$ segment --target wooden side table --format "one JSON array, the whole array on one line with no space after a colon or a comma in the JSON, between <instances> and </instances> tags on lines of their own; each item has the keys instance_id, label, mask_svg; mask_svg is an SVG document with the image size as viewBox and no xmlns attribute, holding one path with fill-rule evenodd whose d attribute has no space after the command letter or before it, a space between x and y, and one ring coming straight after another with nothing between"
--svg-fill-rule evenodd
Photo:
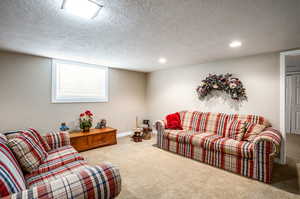
<instances>
[{"instance_id":1,"label":"wooden side table","mask_svg":"<svg viewBox=\"0 0 300 199\"><path fill-rule=\"evenodd\" d=\"M71 145L78 151L83 151L103 146L117 144L116 134L117 130L112 128L104 128L102 129L92 129L88 132L81 132L83 131L69 133L71 134L70 135Z\"/></svg>"}]
</instances>

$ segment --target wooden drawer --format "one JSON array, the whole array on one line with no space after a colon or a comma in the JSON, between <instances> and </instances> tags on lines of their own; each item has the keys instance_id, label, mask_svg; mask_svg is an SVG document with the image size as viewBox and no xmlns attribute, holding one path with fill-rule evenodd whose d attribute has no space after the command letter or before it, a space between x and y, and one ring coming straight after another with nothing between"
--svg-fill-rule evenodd
<instances>
[{"instance_id":1,"label":"wooden drawer","mask_svg":"<svg viewBox=\"0 0 300 199\"><path fill-rule=\"evenodd\" d=\"M72 138L71 141L71 145L78 151L82 151L88 149L88 137L79 137L75 138Z\"/></svg>"},{"instance_id":2,"label":"wooden drawer","mask_svg":"<svg viewBox=\"0 0 300 199\"><path fill-rule=\"evenodd\" d=\"M88 136L88 144L92 147L104 146L105 145L116 144L116 133L114 132L110 132L112 133L100 134L92 135Z\"/></svg>"}]
</instances>

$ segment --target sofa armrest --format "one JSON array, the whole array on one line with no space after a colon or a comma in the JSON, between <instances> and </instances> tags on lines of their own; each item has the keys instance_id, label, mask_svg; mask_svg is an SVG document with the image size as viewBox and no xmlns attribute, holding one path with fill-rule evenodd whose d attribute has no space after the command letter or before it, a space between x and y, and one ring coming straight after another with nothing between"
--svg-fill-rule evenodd
<instances>
[{"instance_id":1,"label":"sofa armrest","mask_svg":"<svg viewBox=\"0 0 300 199\"><path fill-rule=\"evenodd\" d=\"M121 179L120 174L117 168L113 167L110 163L104 163L96 166L84 169L75 174L71 174L56 180L52 181L48 183L32 187L29 189L4 197L4 199L57 199L55 198L64 199L93 199L97 198L102 199L107 199L114 198L120 193L121 189Z\"/></svg>"},{"instance_id":2,"label":"sofa armrest","mask_svg":"<svg viewBox=\"0 0 300 199\"><path fill-rule=\"evenodd\" d=\"M69 132L50 132L52 133L47 133L44 137L46 141L50 147L51 149L55 149L60 147L70 145L70 139Z\"/></svg>"},{"instance_id":3,"label":"sofa armrest","mask_svg":"<svg viewBox=\"0 0 300 199\"><path fill-rule=\"evenodd\" d=\"M155 129L156 127L157 132L164 131L165 127L166 129L165 122L162 120L158 120L154 123L155 125Z\"/></svg>"},{"instance_id":4,"label":"sofa armrest","mask_svg":"<svg viewBox=\"0 0 300 199\"><path fill-rule=\"evenodd\" d=\"M157 131L157 145L159 148L163 148L163 139L165 128L165 122L163 120L159 120L155 122L155 127Z\"/></svg>"},{"instance_id":5,"label":"sofa armrest","mask_svg":"<svg viewBox=\"0 0 300 199\"><path fill-rule=\"evenodd\" d=\"M267 128L256 137L255 138L253 141L254 145L254 149L258 149L261 143L265 142L267 143L271 143L272 147L272 150L270 151L271 155L275 155L279 153L281 141L282 137L281 138L281 133L275 129L270 127L271 128Z\"/></svg>"}]
</instances>

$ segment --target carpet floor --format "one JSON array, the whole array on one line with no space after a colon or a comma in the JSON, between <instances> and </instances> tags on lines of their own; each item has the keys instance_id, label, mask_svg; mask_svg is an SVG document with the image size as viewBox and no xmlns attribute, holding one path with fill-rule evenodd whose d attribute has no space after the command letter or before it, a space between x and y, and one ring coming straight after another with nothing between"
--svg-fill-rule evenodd
<instances>
[{"instance_id":1,"label":"carpet floor","mask_svg":"<svg viewBox=\"0 0 300 199\"><path fill-rule=\"evenodd\" d=\"M269 199L279 199L300 198L298 194L289 192L281 188L278 188L278 181L277 186L265 184L254 180L231 173L169 152L165 151L154 146L155 142L155 137L151 140L138 143L131 142L129 136L118 139L118 145L109 146L83 152L82 154L90 164L94 165L100 162L108 161L119 167L122 178L122 190L119 199L198 199L202 198L211 199L215 198L230 199L234 198Z\"/></svg>"}]
</instances>

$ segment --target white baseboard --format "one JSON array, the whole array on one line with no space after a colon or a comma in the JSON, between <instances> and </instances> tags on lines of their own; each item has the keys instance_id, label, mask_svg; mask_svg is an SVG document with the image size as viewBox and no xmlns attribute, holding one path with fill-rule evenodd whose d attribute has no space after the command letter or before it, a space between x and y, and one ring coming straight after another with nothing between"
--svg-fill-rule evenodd
<instances>
[{"instance_id":1,"label":"white baseboard","mask_svg":"<svg viewBox=\"0 0 300 199\"><path fill-rule=\"evenodd\" d=\"M133 131L126 131L128 132L123 132L117 133L117 138L119 138L131 135L133 134Z\"/></svg>"}]
</instances>

